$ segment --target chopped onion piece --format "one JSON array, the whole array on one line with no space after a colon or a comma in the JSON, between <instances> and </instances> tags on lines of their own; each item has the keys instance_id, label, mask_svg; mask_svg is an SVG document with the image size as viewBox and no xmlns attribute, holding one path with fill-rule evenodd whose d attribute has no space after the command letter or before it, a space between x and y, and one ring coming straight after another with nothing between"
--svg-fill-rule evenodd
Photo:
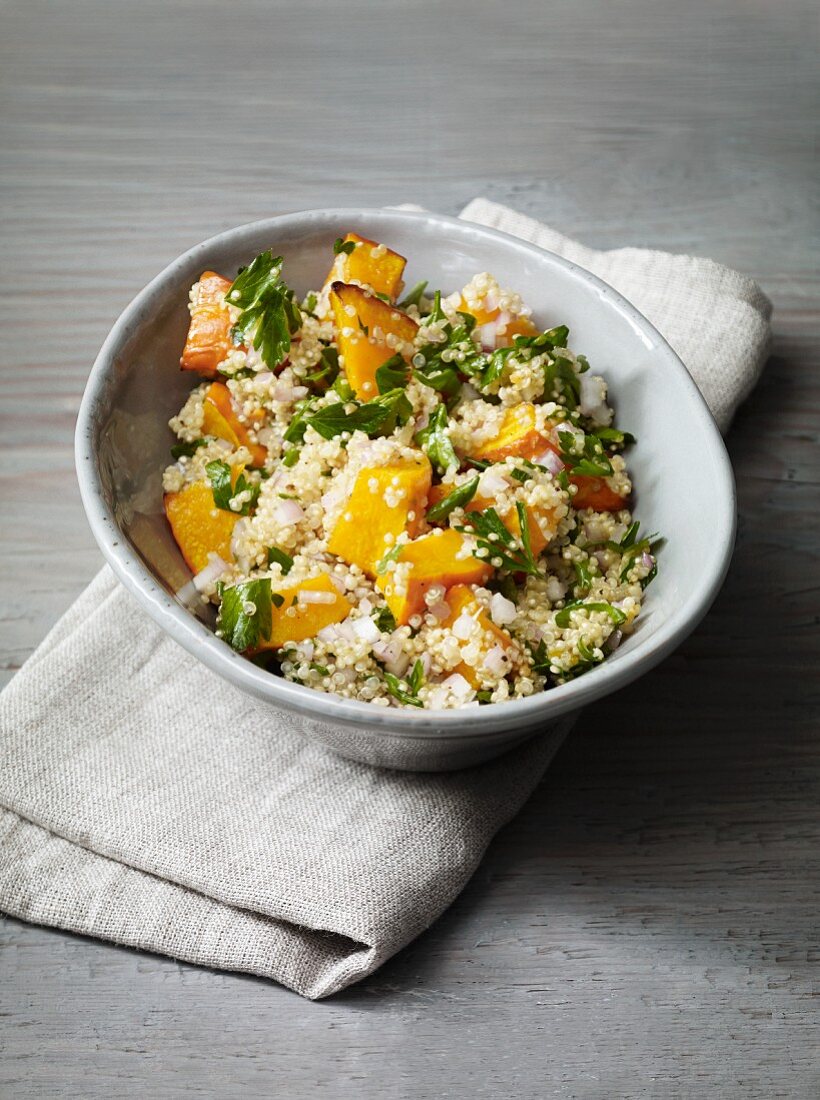
<instances>
[{"instance_id":1,"label":"chopped onion piece","mask_svg":"<svg viewBox=\"0 0 820 1100\"><path fill-rule=\"evenodd\" d=\"M500 593L494 593L490 603L490 612L492 620L496 625L503 626L513 622L517 614L517 610L515 604Z\"/></svg>"},{"instance_id":2,"label":"chopped onion piece","mask_svg":"<svg viewBox=\"0 0 820 1100\"><path fill-rule=\"evenodd\" d=\"M492 675L503 676L507 667L507 660L505 651L501 645L494 645L487 653L484 660L484 666Z\"/></svg>"},{"instance_id":3,"label":"chopped onion piece","mask_svg":"<svg viewBox=\"0 0 820 1100\"><path fill-rule=\"evenodd\" d=\"M298 502L290 500L283 500L276 509L276 519L284 526L292 526L299 522L304 516L304 511Z\"/></svg>"},{"instance_id":4,"label":"chopped onion piece","mask_svg":"<svg viewBox=\"0 0 820 1100\"><path fill-rule=\"evenodd\" d=\"M351 625L353 631L359 639L369 643L378 642L381 636L380 632L374 621L368 617L363 617L353 621Z\"/></svg>"},{"instance_id":5,"label":"chopped onion piece","mask_svg":"<svg viewBox=\"0 0 820 1100\"><path fill-rule=\"evenodd\" d=\"M215 553L209 553L209 563L198 573L193 577L192 582L198 592L202 593L219 579L228 567L227 563Z\"/></svg>"},{"instance_id":6,"label":"chopped onion piece","mask_svg":"<svg viewBox=\"0 0 820 1100\"><path fill-rule=\"evenodd\" d=\"M443 681L441 686L451 691L455 696L465 699L472 695L473 689L467 680L460 673L453 673Z\"/></svg>"},{"instance_id":7,"label":"chopped onion piece","mask_svg":"<svg viewBox=\"0 0 820 1100\"><path fill-rule=\"evenodd\" d=\"M428 610L435 618L441 622L445 621L449 616L451 612L449 604L445 600L440 600L429 606Z\"/></svg>"},{"instance_id":8,"label":"chopped onion piece","mask_svg":"<svg viewBox=\"0 0 820 1100\"><path fill-rule=\"evenodd\" d=\"M477 330L480 342L483 348L488 349L494 349L496 344L497 328L496 322L492 321L479 326Z\"/></svg>"},{"instance_id":9,"label":"chopped onion piece","mask_svg":"<svg viewBox=\"0 0 820 1100\"><path fill-rule=\"evenodd\" d=\"M492 467L481 473L478 488L478 493L480 496L487 497L494 500L509 490L509 483L499 470Z\"/></svg>"},{"instance_id":10,"label":"chopped onion piece","mask_svg":"<svg viewBox=\"0 0 820 1100\"><path fill-rule=\"evenodd\" d=\"M564 468L564 464L560 456L554 450L547 448L541 455L536 458L536 463L545 467L553 476L557 476Z\"/></svg>"},{"instance_id":11,"label":"chopped onion piece","mask_svg":"<svg viewBox=\"0 0 820 1100\"><path fill-rule=\"evenodd\" d=\"M604 378L586 373L580 376L580 396L579 411L585 416L589 416L596 424L608 424L612 418L612 410L606 405L607 389Z\"/></svg>"},{"instance_id":12,"label":"chopped onion piece","mask_svg":"<svg viewBox=\"0 0 820 1100\"><path fill-rule=\"evenodd\" d=\"M623 636L621 629L616 629L608 638L603 647L606 653L610 653L617 649L621 643Z\"/></svg>"},{"instance_id":13,"label":"chopped onion piece","mask_svg":"<svg viewBox=\"0 0 820 1100\"><path fill-rule=\"evenodd\" d=\"M460 640L466 640L470 638L475 628L475 620L466 612L462 612L452 625L453 634Z\"/></svg>"}]
</instances>

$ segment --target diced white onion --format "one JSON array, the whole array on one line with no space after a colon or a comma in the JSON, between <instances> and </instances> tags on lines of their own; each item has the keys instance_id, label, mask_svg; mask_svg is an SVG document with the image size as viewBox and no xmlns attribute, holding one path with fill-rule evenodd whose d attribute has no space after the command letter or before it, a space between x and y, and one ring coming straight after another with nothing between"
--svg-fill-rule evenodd
<instances>
[{"instance_id":1,"label":"diced white onion","mask_svg":"<svg viewBox=\"0 0 820 1100\"><path fill-rule=\"evenodd\" d=\"M196 604L201 597L192 579L190 580L175 593L177 598L185 607L190 607Z\"/></svg>"},{"instance_id":2,"label":"diced white onion","mask_svg":"<svg viewBox=\"0 0 820 1100\"><path fill-rule=\"evenodd\" d=\"M478 494L481 496L496 499L507 491L509 487L509 483L500 471L492 467L481 473L478 488Z\"/></svg>"},{"instance_id":3,"label":"diced white onion","mask_svg":"<svg viewBox=\"0 0 820 1100\"><path fill-rule=\"evenodd\" d=\"M357 637L362 640L369 643L377 642L380 638L380 632L374 621L368 617L356 619L352 623L352 628Z\"/></svg>"},{"instance_id":4,"label":"diced white onion","mask_svg":"<svg viewBox=\"0 0 820 1100\"><path fill-rule=\"evenodd\" d=\"M517 613L515 604L500 593L494 593L491 600L490 607L491 618L495 624L501 626L506 625L514 621Z\"/></svg>"},{"instance_id":5,"label":"diced white onion","mask_svg":"<svg viewBox=\"0 0 820 1100\"><path fill-rule=\"evenodd\" d=\"M325 512L333 511L344 499L344 492L340 488L335 487L323 494L321 498L321 503Z\"/></svg>"},{"instance_id":6,"label":"diced white onion","mask_svg":"<svg viewBox=\"0 0 820 1100\"><path fill-rule=\"evenodd\" d=\"M539 456L535 460L537 464L545 466L548 471L555 477L564 469L564 464L560 456L553 450L548 448Z\"/></svg>"},{"instance_id":7,"label":"diced white onion","mask_svg":"<svg viewBox=\"0 0 820 1100\"><path fill-rule=\"evenodd\" d=\"M465 382L462 386L460 393L460 398L459 403L471 402L481 398L482 396L480 392L469 382Z\"/></svg>"},{"instance_id":8,"label":"diced white onion","mask_svg":"<svg viewBox=\"0 0 820 1100\"><path fill-rule=\"evenodd\" d=\"M204 591L219 579L228 567L224 560L214 553L209 553L209 563L198 573L193 578L192 582L195 587L200 593Z\"/></svg>"},{"instance_id":9,"label":"diced white onion","mask_svg":"<svg viewBox=\"0 0 820 1100\"><path fill-rule=\"evenodd\" d=\"M385 663L385 670L398 677L404 676L410 664L410 656L402 651L396 659Z\"/></svg>"},{"instance_id":10,"label":"diced white onion","mask_svg":"<svg viewBox=\"0 0 820 1100\"><path fill-rule=\"evenodd\" d=\"M299 522L304 516L304 511L297 501L285 500L278 505L276 512L277 521L284 526L290 526Z\"/></svg>"},{"instance_id":11,"label":"diced white onion","mask_svg":"<svg viewBox=\"0 0 820 1100\"><path fill-rule=\"evenodd\" d=\"M453 633L458 639L463 640L469 639L475 628L475 622L467 612L462 612L453 624L452 629Z\"/></svg>"},{"instance_id":12,"label":"diced white onion","mask_svg":"<svg viewBox=\"0 0 820 1100\"><path fill-rule=\"evenodd\" d=\"M488 349L494 349L496 344L497 330L497 324L494 320L479 326L477 330L480 342L483 348Z\"/></svg>"},{"instance_id":13,"label":"diced white onion","mask_svg":"<svg viewBox=\"0 0 820 1100\"><path fill-rule=\"evenodd\" d=\"M560 442L559 434L568 434L583 441L584 434L583 430L573 424L569 421L562 421L553 425L553 433L556 443Z\"/></svg>"},{"instance_id":14,"label":"diced white onion","mask_svg":"<svg viewBox=\"0 0 820 1100\"><path fill-rule=\"evenodd\" d=\"M484 667L493 675L498 676L502 676L506 670L506 655L503 647L499 645L494 645L487 653L484 660Z\"/></svg>"},{"instance_id":15,"label":"diced white onion","mask_svg":"<svg viewBox=\"0 0 820 1100\"><path fill-rule=\"evenodd\" d=\"M547 580L546 589L546 595L552 604L564 598L566 587L554 576L549 576Z\"/></svg>"},{"instance_id":16,"label":"diced white onion","mask_svg":"<svg viewBox=\"0 0 820 1100\"><path fill-rule=\"evenodd\" d=\"M440 600L429 606L428 610L437 620L442 621L446 620L450 614L451 610L449 605L445 600Z\"/></svg>"},{"instance_id":17,"label":"diced white onion","mask_svg":"<svg viewBox=\"0 0 820 1100\"><path fill-rule=\"evenodd\" d=\"M373 652L376 657L383 662L388 663L395 661L401 653L401 642L398 640L393 640L387 641L381 640L373 644Z\"/></svg>"},{"instance_id":18,"label":"diced white onion","mask_svg":"<svg viewBox=\"0 0 820 1100\"><path fill-rule=\"evenodd\" d=\"M240 542L244 535L247 525L246 519L240 518L235 525L231 536L230 545L231 552L236 560L240 556Z\"/></svg>"},{"instance_id":19,"label":"diced white onion","mask_svg":"<svg viewBox=\"0 0 820 1100\"><path fill-rule=\"evenodd\" d=\"M604 646L605 651L609 653L617 649L621 643L623 636L621 629L616 629L608 638Z\"/></svg>"},{"instance_id":20,"label":"diced white onion","mask_svg":"<svg viewBox=\"0 0 820 1100\"><path fill-rule=\"evenodd\" d=\"M467 680L460 673L453 673L442 682L442 687L448 689L457 697L465 699L472 695L473 689Z\"/></svg>"},{"instance_id":21,"label":"diced white onion","mask_svg":"<svg viewBox=\"0 0 820 1100\"><path fill-rule=\"evenodd\" d=\"M272 391L272 395L275 400L284 403L289 403L299 399L307 395L308 391L307 387L289 384L283 381L279 381Z\"/></svg>"},{"instance_id":22,"label":"diced white onion","mask_svg":"<svg viewBox=\"0 0 820 1100\"><path fill-rule=\"evenodd\" d=\"M280 437L276 430L270 427L258 428L256 433L258 442L263 446L267 448L279 442Z\"/></svg>"},{"instance_id":23,"label":"diced white onion","mask_svg":"<svg viewBox=\"0 0 820 1100\"><path fill-rule=\"evenodd\" d=\"M606 405L607 389L604 378L586 373L580 376L580 396L579 409L582 414L589 417L598 424L608 424L612 417L612 410Z\"/></svg>"},{"instance_id":24,"label":"diced white onion","mask_svg":"<svg viewBox=\"0 0 820 1100\"><path fill-rule=\"evenodd\" d=\"M327 644L331 644L336 640L339 635L339 631L336 624L331 624L318 631L316 637L323 642Z\"/></svg>"},{"instance_id":25,"label":"diced white onion","mask_svg":"<svg viewBox=\"0 0 820 1100\"><path fill-rule=\"evenodd\" d=\"M641 557L641 564L646 568L651 570L654 565L654 560L648 552L644 551Z\"/></svg>"}]
</instances>

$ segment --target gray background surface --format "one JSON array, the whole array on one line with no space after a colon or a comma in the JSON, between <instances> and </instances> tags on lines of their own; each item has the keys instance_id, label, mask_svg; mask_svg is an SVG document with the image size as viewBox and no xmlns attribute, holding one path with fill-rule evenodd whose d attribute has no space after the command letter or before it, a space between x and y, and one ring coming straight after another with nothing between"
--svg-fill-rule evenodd
<instances>
[{"instance_id":1,"label":"gray background surface","mask_svg":"<svg viewBox=\"0 0 820 1100\"><path fill-rule=\"evenodd\" d=\"M499 836L465 894L433 929L363 985L323 1004L310 1004L269 983L207 971L9 920L0 926L0 1095L5 1097L191 1095L534 1097L697 1096L812 1097L820 1090L817 976L820 959L820 737L818 730L820 459L817 167L817 7L813 0L482 2L142 2L7 0L0 5L2 261L0 265L2 506L0 529L0 663L7 680L100 566L73 482L72 428L85 377L110 324L132 295L179 251L225 227L304 206L414 202L452 214L478 193L515 206L594 246L643 245L710 256L754 275L775 302L775 345L767 373L727 439L740 484L740 530L733 571L711 615L677 654L639 683L588 711L525 811Z\"/></svg>"}]
</instances>

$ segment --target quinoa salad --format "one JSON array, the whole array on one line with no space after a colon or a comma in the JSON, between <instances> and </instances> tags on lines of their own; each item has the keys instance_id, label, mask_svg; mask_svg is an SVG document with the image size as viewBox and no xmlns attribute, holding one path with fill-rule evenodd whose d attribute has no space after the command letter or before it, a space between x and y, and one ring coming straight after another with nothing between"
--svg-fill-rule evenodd
<instances>
[{"instance_id":1,"label":"quinoa salad","mask_svg":"<svg viewBox=\"0 0 820 1100\"><path fill-rule=\"evenodd\" d=\"M656 573L656 536L643 536L629 508L632 486L622 452L636 441L615 425L605 382L569 344L566 325L539 330L521 296L482 272L451 294L402 283L406 259L380 243L349 233L334 244L325 285L300 300L283 280L283 259L265 251L232 278L207 270L190 290L190 326L180 365L200 379L170 426L177 440L163 478L165 516L194 579L177 594L185 604L215 604L217 636L270 672L310 688L383 707L441 709L496 704L542 692L596 668L634 628L646 588Z\"/></svg>"}]
</instances>

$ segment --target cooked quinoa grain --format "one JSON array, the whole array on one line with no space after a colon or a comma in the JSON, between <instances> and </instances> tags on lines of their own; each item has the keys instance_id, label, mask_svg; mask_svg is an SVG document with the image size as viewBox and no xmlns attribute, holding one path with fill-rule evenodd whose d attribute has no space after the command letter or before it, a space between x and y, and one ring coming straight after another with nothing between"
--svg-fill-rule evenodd
<instances>
[{"instance_id":1,"label":"cooked quinoa grain","mask_svg":"<svg viewBox=\"0 0 820 1100\"><path fill-rule=\"evenodd\" d=\"M622 452L632 438L615 428L604 379L590 373L585 357L570 350L565 325L539 331L520 295L483 272L454 294L426 294L422 284L402 301L403 256L352 233L336 242L327 282L299 302L282 279L282 259L263 252L232 281L206 271L190 292L191 325L180 365L201 377L170 426L178 440L163 478L167 519L189 568L195 597L218 606L216 634L273 673L311 688L380 706L437 709L501 703L538 693L595 668L633 628L656 567L652 538L642 537L630 511L631 483Z\"/></svg>"}]
</instances>

